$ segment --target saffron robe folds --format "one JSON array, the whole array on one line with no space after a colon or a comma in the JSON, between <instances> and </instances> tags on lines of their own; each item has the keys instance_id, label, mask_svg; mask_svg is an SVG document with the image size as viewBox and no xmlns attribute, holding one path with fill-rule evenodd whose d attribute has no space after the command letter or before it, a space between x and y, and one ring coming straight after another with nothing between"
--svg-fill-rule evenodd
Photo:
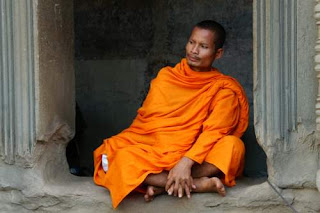
<instances>
[{"instance_id":1,"label":"saffron robe folds","mask_svg":"<svg viewBox=\"0 0 320 213\"><path fill-rule=\"evenodd\" d=\"M185 58L173 68L169 67L162 68L151 84L149 92L141 108L138 109L138 113L131 126L117 135L104 140L103 144L94 151L94 182L109 189L114 209L133 190L141 184L149 173L160 173L164 170L170 170L184 155L200 164L204 161L213 162L224 174L225 184L231 186L235 184L234 180L243 166L243 157L241 153L235 160L231 151L228 160L224 155L224 149L235 149L229 145L232 138L240 138L248 126L248 103L243 89L235 79L224 75L214 68L208 72L198 72L191 70ZM108 155L109 169L106 174L101 165L102 154ZM217 147L216 151L212 151L214 147ZM220 146L218 141L223 141Z\"/></svg>"}]
</instances>

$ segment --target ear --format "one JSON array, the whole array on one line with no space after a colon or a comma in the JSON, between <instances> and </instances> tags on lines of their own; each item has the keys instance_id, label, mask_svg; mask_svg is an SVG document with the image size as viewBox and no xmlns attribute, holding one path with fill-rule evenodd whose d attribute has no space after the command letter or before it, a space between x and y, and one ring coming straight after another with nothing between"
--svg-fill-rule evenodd
<instances>
[{"instance_id":1,"label":"ear","mask_svg":"<svg viewBox=\"0 0 320 213\"><path fill-rule=\"evenodd\" d=\"M218 48L220 49L216 50L216 54L215 52L216 56L215 59L219 59L220 58L223 56L224 50L222 48Z\"/></svg>"}]
</instances>

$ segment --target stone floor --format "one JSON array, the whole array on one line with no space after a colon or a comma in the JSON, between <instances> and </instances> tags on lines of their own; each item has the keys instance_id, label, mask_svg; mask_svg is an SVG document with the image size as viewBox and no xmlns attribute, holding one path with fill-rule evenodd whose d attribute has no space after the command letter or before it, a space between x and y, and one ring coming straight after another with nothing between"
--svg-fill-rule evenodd
<instances>
[{"instance_id":1,"label":"stone floor","mask_svg":"<svg viewBox=\"0 0 320 213\"><path fill-rule=\"evenodd\" d=\"M157 197L151 203L145 203L142 195L137 193L129 195L120 205L116 211L112 209L111 203L108 191L101 187L95 186L91 178L85 177L86 178L70 177L66 179L62 179L46 184L43 188L32 193L23 190L11 189L9 188L0 190L0 212L17 212L21 213L28 212L98 212L117 212L121 213L136 212L150 212L154 213L159 212L171 213L182 212L197 212L201 213L210 212L238 213L245 212L267 212L278 213L293 212L273 189L265 179L257 179L243 178L237 181L237 186L227 189L227 196L223 198L214 193L194 194L191 199L183 198L178 198L166 195L161 195ZM298 212L320 212L320 194L317 190L311 189L288 189L282 190L278 189L282 195Z\"/></svg>"}]
</instances>

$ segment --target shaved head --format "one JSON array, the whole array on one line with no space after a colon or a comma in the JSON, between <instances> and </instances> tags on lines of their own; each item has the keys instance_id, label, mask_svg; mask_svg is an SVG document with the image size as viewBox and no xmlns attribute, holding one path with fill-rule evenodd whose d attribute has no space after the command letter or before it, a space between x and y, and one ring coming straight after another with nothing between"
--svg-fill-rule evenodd
<instances>
[{"instance_id":1,"label":"shaved head","mask_svg":"<svg viewBox=\"0 0 320 213\"><path fill-rule=\"evenodd\" d=\"M212 20L205 20L198 23L194 26L194 28L197 27L201 29L204 29L212 31L214 34L214 38L215 48L216 50L223 47L224 41L225 43L226 34L225 30L222 25Z\"/></svg>"}]
</instances>

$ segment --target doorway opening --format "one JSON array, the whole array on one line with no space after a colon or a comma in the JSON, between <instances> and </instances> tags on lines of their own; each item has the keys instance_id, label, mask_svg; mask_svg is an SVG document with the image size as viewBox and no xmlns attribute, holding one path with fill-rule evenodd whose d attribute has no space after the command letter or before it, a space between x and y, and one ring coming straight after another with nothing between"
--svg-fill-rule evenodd
<instances>
[{"instance_id":1,"label":"doorway opening","mask_svg":"<svg viewBox=\"0 0 320 213\"><path fill-rule=\"evenodd\" d=\"M235 77L245 89L250 103L250 123L248 129L243 138L246 148L246 161L244 175L251 177L260 177L267 176L266 155L258 144L254 133L253 114L253 49L252 26L252 0L237 1L233 0L226 2L205 0L200 2L193 0L172 1L124 0L99 0L89 1L74 1L75 62L77 115L77 135L68 148L74 151L68 158L69 164L75 164L80 175L91 176L93 172L93 161L92 152L107 138L118 133L130 125L147 93L150 82L162 67L178 63L185 54L185 45L193 25L202 20L212 19L222 24L227 32L224 56L213 64L223 73Z\"/></svg>"}]
</instances>

